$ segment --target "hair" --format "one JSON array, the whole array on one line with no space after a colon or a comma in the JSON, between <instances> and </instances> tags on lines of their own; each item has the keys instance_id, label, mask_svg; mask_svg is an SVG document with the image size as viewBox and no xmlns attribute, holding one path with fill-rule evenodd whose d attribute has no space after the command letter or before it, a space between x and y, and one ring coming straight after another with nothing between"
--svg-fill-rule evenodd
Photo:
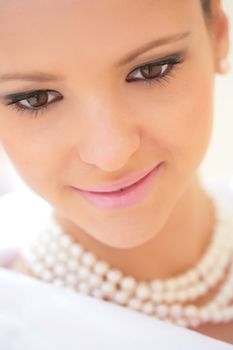
<instances>
[{"instance_id":1,"label":"hair","mask_svg":"<svg viewBox=\"0 0 233 350\"><path fill-rule=\"evenodd\" d=\"M214 0L201 0L201 4L203 11L204 16L207 27L207 28L211 29L211 24L212 26L214 16L213 3Z\"/></svg>"},{"instance_id":2,"label":"hair","mask_svg":"<svg viewBox=\"0 0 233 350\"><path fill-rule=\"evenodd\" d=\"M211 0L201 0L201 2L204 13L209 20L212 16L212 7L213 1Z\"/></svg>"},{"instance_id":3,"label":"hair","mask_svg":"<svg viewBox=\"0 0 233 350\"><path fill-rule=\"evenodd\" d=\"M207 13L211 13L211 0L201 0L202 6L205 12Z\"/></svg>"}]
</instances>

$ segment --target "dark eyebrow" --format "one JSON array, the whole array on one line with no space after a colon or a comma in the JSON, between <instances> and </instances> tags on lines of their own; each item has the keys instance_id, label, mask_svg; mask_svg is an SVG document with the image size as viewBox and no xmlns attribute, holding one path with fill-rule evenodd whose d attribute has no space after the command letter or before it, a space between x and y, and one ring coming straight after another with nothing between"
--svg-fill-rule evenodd
<instances>
[{"instance_id":1,"label":"dark eyebrow","mask_svg":"<svg viewBox=\"0 0 233 350\"><path fill-rule=\"evenodd\" d=\"M192 33L188 31L186 32L180 33L166 37L158 38L148 43L147 43L140 47L136 49L129 54L125 57L119 61L117 65L120 66L128 63L143 53L153 48L165 45L171 42L180 40L184 38L185 38L191 34Z\"/></svg>"},{"instance_id":2,"label":"dark eyebrow","mask_svg":"<svg viewBox=\"0 0 233 350\"><path fill-rule=\"evenodd\" d=\"M153 48L165 45L173 41L177 41L187 37L192 33L189 32L183 32L185 33L180 33L166 37L158 38L136 49L119 61L117 65L120 66L128 63L138 56L147 51ZM39 72L35 72L26 74L20 73L6 73L0 75L0 83L8 81L16 80L25 81L46 82L57 81L62 80L62 77L47 73Z\"/></svg>"},{"instance_id":3,"label":"dark eyebrow","mask_svg":"<svg viewBox=\"0 0 233 350\"><path fill-rule=\"evenodd\" d=\"M7 73L0 75L0 83L2 82L14 80L29 81L43 82L56 81L61 80L61 77L46 73L40 72L35 72L33 73L24 74L22 73L11 73L7 74Z\"/></svg>"}]
</instances>

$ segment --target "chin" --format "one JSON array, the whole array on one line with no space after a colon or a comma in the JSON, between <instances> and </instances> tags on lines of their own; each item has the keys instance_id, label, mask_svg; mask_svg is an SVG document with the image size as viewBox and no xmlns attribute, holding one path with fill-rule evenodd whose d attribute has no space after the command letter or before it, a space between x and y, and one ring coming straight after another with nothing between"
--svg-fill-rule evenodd
<instances>
[{"instance_id":1,"label":"chin","mask_svg":"<svg viewBox=\"0 0 233 350\"><path fill-rule=\"evenodd\" d=\"M164 220L156 220L155 215L150 217L143 215L145 216L140 216L136 219L134 215L132 222L129 218L123 219L117 223L109 220L109 225L105 222L98 231L92 228L89 231L92 237L101 243L113 248L120 249L129 249L136 248L145 244L152 240L160 231L164 223Z\"/></svg>"}]
</instances>

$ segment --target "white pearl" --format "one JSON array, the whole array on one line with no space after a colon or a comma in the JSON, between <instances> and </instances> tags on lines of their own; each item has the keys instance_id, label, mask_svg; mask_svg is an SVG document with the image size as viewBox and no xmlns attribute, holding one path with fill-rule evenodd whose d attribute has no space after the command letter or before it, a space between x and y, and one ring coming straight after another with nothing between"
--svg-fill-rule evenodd
<instances>
[{"instance_id":1,"label":"white pearl","mask_svg":"<svg viewBox=\"0 0 233 350\"><path fill-rule=\"evenodd\" d=\"M81 260L84 265L91 268L94 264L96 260L96 258L94 254L90 252L85 252L82 256L82 260Z\"/></svg>"},{"instance_id":2,"label":"white pearl","mask_svg":"<svg viewBox=\"0 0 233 350\"><path fill-rule=\"evenodd\" d=\"M43 266L40 262L36 262L33 266L32 264L32 268L33 272L39 275L43 270Z\"/></svg>"},{"instance_id":3,"label":"white pearl","mask_svg":"<svg viewBox=\"0 0 233 350\"><path fill-rule=\"evenodd\" d=\"M118 303L122 305L126 304L129 298L128 294L124 291L117 291L114 296L114 300Z\"/></svg>"},{"instance_id":4,"label":"white pearl","mask_svg":"<svg viewBox=\"0 0 233 350\"><path fill-rule=\"evenodd\" d=\"M185 290L180 290L176 292L176 300L182 303L183 301L184 303L187 299L187 294Z\"/></svg>"},{"instance_id":5,"label":"white pearl","mask_svg":"<svg viewBox=\"0 0 233 350\"><path fill-rule=\"evenodd\" d=\"M183 307L179 304L175 304L171 306L169 310L169 314L174 317L177 318L181 318L179 317L183 316Z\"/></svg>"},{"instance_id":6,"label":"white pearl","mask_svg":"<svg viewBox=\"0 0 233 350\"><path fill-rule=\"evenodd\" d=\"M66 282L69 286L73 286L77 283L77 279L75 274L71 273L68 273L66 276Z\"/></svg>"},{"instance_id":7,"label":"white pearl","mask_svg":"<svg viewBox=\"0 0 233 350\"><path fill-rule=\"evenodd\" d=\"M44 233L43 233L38 237L38 241L42 243L43 244L47 244L49 243L51 239L47 232Z\"/></svg>"},{"instance_id":8,"label":"white pearl","mask_svg":"<svg viewBox=\"0 0 233 350\"><path fill-rule=\"evenodd\" d=\"M210 320L210 313L208 309L204 307L200 309L199 312L199 316L200 320L206 322Z\"/></svg>"},{"instance_id":9,"label":"white pearl","mask_svg":"<svg viewBox=\"0 0 233 350\"><path fill-rule=\"evenodd\" d=\"M59 239L59 244L64 248L68 248L71 244L71 240L68 236L62 235Z\"/></svg>"},{"instance_id":10,"label":"white pearl","mask_svg":"<svg viewBox=\"0 0 233 350\"><path fill-rule=\"evenodd\" d=\"M170 289L175 290L177 287L177 283L175 279L173 278L172 278L168 279L168 280L164 282L164 289L168 289L168 290Z\"/></svg>"},{"instance_id":11,"label":"white pearl","mask_svg":"<svg viewBox=\"0 0 233 350\"><path fill-rule=\"evenodd\" d=\"M46 256L45 255L44 262L47 267L51 267L55 264L56 260L54 256L50 254Z\"/></svg>"},{"instance_id":12,"label":"white pearl","mask_svg":"<svg viewBox=\"0 0 233 350\"><path fill-rule=\"evenodd\" d=\"M192 270L188 272L187 277L188 280L190 284L193 284L198 282L199 278L198 272L196 270L192 269Z\"/></svg>"},{"instance_id":13,"label":"white pearl","mask_svg":"<svg viewBox=\"0 0 233 350\"><path fill-rule=\"evenodd\" d=\"M47 232L51 237L56 238L60 237L62 234L62 232L61 227L54 222L52 221L49 222L49 227L47 231Z\"/></svg>"},{"instance_id":14,"label":"white pearl","mask_svg":"<svg viewBox=\"0 0 233 350\"><path fill-rule=\"evenodd\" d=\"M183 319L178 319L175 323L177 324L175 325L186 328L188 325L188 324L187 320Z\"/></svg>"},{"instance_id":15,"label":"white pearl","mask_svg":"<svg viewBox=\"0 0 233 350\"><path fill-rule=\"evenodd\" d=\"M68 259L67 264L68 271L69 270L74 271L78 271L77 270L79 266L79 264L75 259L72 258Z\"/></svg>"},{"instance_id":16,"label":"white pearl","mask_svg":"<svg viewBox=\"0 0 233 350\"><path fill-rule=\"evenodd\" d=\"M136 280L132 277L125 277L120 281L120 285L123 290L129 291L133 291L136 287Z\"/></svg>"},{"instance_id":17,"label":"white pearl","mask_svg":"<svg viewBox=\"0 0 233 350\"><path fill-rule=\"evenodd\" d=\"M142 307L142 302L137 298L133 298L129 300L128 305L131 309L138 311L140 311Z\"/></svg>"},{"instance_id":18,"label":"white pearl","mask_svg":"<svg viewBox=\"0 0 233 350\"><path fill-rule=\"evenodd\" d=\"M215 301L217 305L222 307L226 305L227 305L228 301L226 297L223 295L221 294L217 296L215 300Z\"/></svg>"},{"instance_id":19,"label":"white pearl","mask_svg":"<svg viewBox=\"0 0 233 350\"><path fill-rule=\"evenodd\" d=\"M60 248L57 242L51 242L49 246L49 251L52 253L57 254L57 253L60 249Z\"/></svg>"},{"instance_id":20,"label":"white pearl","mask_svg":"<svg viewBox=\"0 0 233 350\"><path fill-rule=\"evenodd\" d=\"M84 280L88 279L91 273L89 269L88 268L84 266L80 266L78 270L78 272L77 276L80 280Z\"/></svg>"},{"instance_id":21,"label":"white pearl","mask_svg":"<svg viewBox=\"0 0 233 350\"><path fill-rule=\"evenodd\" d=\"M203 277L204 277L205 273L207 273L215 264L215 262L219 255L219 250L215 248L215 246L212 247L211 246L201 262L198 266L198 270Z\"/></svg>"},{"instance_id":22,"label":"white pearl","mask_svg":"<svg viewBox=\"0 0 233 350\"><path fill-rule=\"evenodd\" d=\"M90 292L90 286L87 284L89 283L87 283L83 281L84 282L79 283L78 285L78 289L81 293L85 294L89 294Z\"/></svg>"},{"instance_id":23,"label":"white pearl","mask_svg":"<svg viewBox=\"0 0 233 350\"><path fill-rule=\"evenodd\" d=\"M184 307L184 315L189 318L192 318L197 316L197 307L194 305L191 305Z\"/></svg>"},{"instance_id":24,"label":"white pearl","mask_svg":"<svg viewBox=\"0 0 233 350\"><path fill-rule=\"evenodd\" d=\"M55 226L56 233L42 232L32 248L28 257L32 270L42 279L61 286L68 285L71 290L78 290L83 293L92 295L105 300L114 301L122 305L128 304L130 308L156 317L175 324L196 328L201 324L210 321L218 323L233 320L233 306L228 305L233 302L233 265L232 261L233 251L233 237L232 233L233 227L233 210L226 215L226 208L223 204L221 221L213 234L213 239L200 262L196 267L177 277L173 277L165 280L155 279L148 283L138 282L131 276L124 276L120 270L110 267L108 263L103 261L97 261L93 252L85 251L82 245L72 242L69 236L63 233ZM210 288L215 286L225 276L226 268L231 260L232 266L229 270L227 278L223 281L219 290L213 298L207 305L200 307L193 305L182 305L207 293Z\"/></svg>"},{"instance_id":25,"label":"white pearl","mask_svg":"<svg viewBox=\"0 0 233 350\"><path fill-rule=\"evenodd\" d=\"M135 293L138 298L143 301L147 300L150 297L151 293L150 289L149 288L146 283L139 283L136 289L136 292Z\"/></svg>"},{"instance_id":26,"label":"white pearl","mask_svg":"<svg viewBox=\"0 0 233 350\"><path fill-rule=\"evenodd\" d=\"M64 251L60 251L56 256L58 261L63 262L65 262L67 259L68 258L66 253Z\"/></svg>"},{"instance_id":27,"label":"white pearl","mask_svg":"<svg viewBox=\"0 0 233 350\"><path fill-rule=\"evenodd\" d=\"M176 322L169 317L163 317L165 318L160 317L159 319L162 319L164 322L174 325L175 323Z\"/></svg>"},{"instance_id":28,"label":"white pearl","mask_svg":"<svg viewBox=\"0 0 233 350\"><path fill-rule=\"evenodd\" d=\"M104 294L101 290L96 288L97 289L93 289L91 292L91 295L95 297L95 298L102 299L104 298Z\"/></svg>"},{"instance_id":29,"label":"white pearl","mask_svg":"<svg viewBox=\"0 0 233 350\"><path fill-rule=\"evenodd\" d=\"M203 282L200 283L195 287L196 291L196 295L199 296L201 296L207 293L208 289L207 285Z\"/></svg>"},{"instance_id":30,"label":"white pearl","mask_svg":"<svg viewBox=\"0 0 233 350\"><path fill-rule=\"evenodd\" d=\"M195 300L198 295L198 293L197 286L189 288L186 290L187 298L189 300Z\"/></svg>"},{"instance_id":31,"label":"white pearl","mask_svg":"<svg viewBox=\"0 0 233 350\"><path fill-rule=\"evenodd\" d=\"M163 301L168 302L166 303L171 303L175 301L176 300L176 296L175 291L171 291L173 290L166 292L163 294Z\"/></svg>"},{"instance_id":32,"label":"white pearl","mask_svg":"<svg viewBox=\"0 0 233 350\"><path fill-rule=\"evenodd\" d=\"M216 309L212 309L211 312L211 320L216 323L221 322L221 310L217 308Z\"/></svg>"},{"instance_id":33,"label":"white pearl","mask_svg":"<svg viewBox=\"0 0 233 350\"><path fill-rule=\"evenodd\" d=\"M115 289L114 285L109 282L104 282L100 287L100 288L104 294L104 295L108 296L112 296L114 293L116 289Z\"/></svg>"},{"instance_id":34,"label":"white pearl","mask_svg":"<svg viewBox=\"0 0 233 350\"><path fill-rule=\"evenodd\" d=\"M220 268L221 271L223 267L224 268L228 263L231 256L231 253L226 252L225 255L220 256L218 260L218 265Z\"/></svg>"},{"instance_id":35,"label":"white pearl","mask_svg":"<svg viewBox=\"0 0 233 350\"><path fill-rule=\"evenodd\" d=\"M180 288L185 288L189 285L189 281L186 275L183 275L177 278L177 284L179 287Z\"/></svg>"},{"instance_id":36,"label":"white pearl","mask_svg":"<svg viewBox=\"0 0 233 350\"><path fill-rule=\"evenodd\" d=\"M153 313L154 311L154 307L155 307L153 303L154 302L149 301L147 302L144 304L143 304L142 308L142 312L144 312L144 313L149 315Z\"/></svg>"},{"instance_id":37,"label":"white pearl","mask_svg":"<svg viewBox=\"0 0 233 350\"><path fill-rule=\"evenodd\" d=\"M169 315L169 309L167 305L163 304L156 306L155 309L155 313L159 318L163 318Z\"/></svg>"},{"instance_id":38,"label":"white pearl","mask_svg":"<svg viewBox=\"0 0 233 350\"><path fill-rule=\"evenodd\" d=\"M163 300L163 293L161 292L153 292L152 295L152 300L156 303L161 303Z\"/></svg>"},{"instance_id":39,"label":"white pearl","mask_svg":"<svg viewBox=\"0 0 233 350\"><path fill-rule=\"evenodd\" d=\"M212 274L207 274L206 278L205 279L205 283L206 283L208 287L214 287L216 282L215 276Z\"/></svg>"},{"instance_id":40,"label":"white pearl","mask_svg":"<svg viewBox=\"0 0 233 350\"><path fill-rule=\"evenodd\" d=\"M214 282L214 285L217 284L218 281L222 278L223 274L221 270L217 269L212 273L212 274Z\"/></svg>"},{"instance_id":41,"label":"white pearl","mask_svg":"<svg viewBox=\"0 0 233 350\"><path fill-rule=\"evenodd\" d=\"M25 254L27 254L26 258L28 261L30 265L31 266L35 264L38 260L38 257L34 254L31 252L29 251Z\"/></svg>"},{"instance_id":42,"label":"white pearl","mask_svg":"<svg viewBox=\"0 0 233 350\"><path fill-rule=\"evenodd\" d=\"M162 281L157 279L158 280L153 280L150 284L151 289L156 293L157 292L161 292L163 289L163 283Z\"/></svg>"},{"instance_id":43,"label":"white pearl","mask_svg":"<svg viewBox=\"0 0 233 350\"><path fill-rule=\"evenodd\" d=\"M93 271L100 275L102 275L106 274L109 269L109 265L105 262L103 261L100 261L96 262L96 263L93 268L95 270Z\"/></svg>"},{"instance_id":44,"label":"white pearl","mask_svg":"<svg viewBox=\"0 0 233 350\"><path fill-rule=\"evenodd\" d=\"M65 266L63 264L57 263L54 267L54 273L55 275L61 277L59 276L64 276L66 272Z\"/></svg>"},{"instance_id":45,"label":"white pearl","mask_svg":"<svg viewBox=\"0 0 233 350\"><path fill-rule=\"evenodd\" d=\"M103 282L103 278L102 280L101 276L93 274L90 274L89 281L91 287L99 287Z\"/></svg>"},{"instance_id":46,"label":"white pearl","mask_svg":"<svg viewBox=\"0 0 233 350\"><path fill-rule=\"evenodd\" d=\"M53 276L51 272L47 270L43 270L40 275L43 280L50 282L52 280Z\"/></svg>"},{"instance_id":47,"label":"white pearl","mask_svg":"<svg viewBox=\"0 0 233 350\"><path fill-rule=\"evenodd\" d=\"M232 287L231 285L225 285L223 289L222 290L222 294L225 298L229 299L228 298L233 296L233 292Z\"/></svg>"},{"instance_id":48,"label":"white pearl","mask_svg":"<svg viewBox=\"0 0 233 350\"><path fill-rule=\"evenodd\" d=\"M233 319L233 308L232 306L226 309L224 309L224 321L227 322L232 321Z\"/></svg>"},{"instance_id":49,"label":"white pearl","mask_svg":"<svg viewBox=\"0 0 233 350\"><path fill-rule=\"evenodd\" d=\"M111 269L107 272L106 276L108 281L112 282L112 283L116 284L120 282L122 277L122 272L120 270L116 269Z\"/></svg>"},{"instance_id":50,"label":"white pearl","mask_svg":"<svg viewBox=\"0 0 233 350\"><path fill-rule=\"evenodd\" d=\"M73 243L71 247L70 248L70 252L73 257L78 258L82 256L84 249L82 245L77 243Z\"/></svg>"},{"instance_id":51,"label":"white pearl","mask_svg":"<svg viewBox=\"0 0 233 350\"><path fill-rule=\"evenodd\" d=\"M39 257L43 258L47 253L47 251L45 247L43 246L38 246L36 251L36 255Z\"/></svg>"},{"instance_id":52,"label":"white pearl","mask_svg":"<svg viewBox=\"0 0 233 350\"><path fill-rule=\"evenodd\" d=\"M227 322L231 321L230 320L227 312L226 311L230 309L223 309L221 315L221 322L225 322L223 323Z\"/></svg>"},{"instance_id":53,"label":"white pearl","mask_svg":"<svg viewBox=\"0 0 233 350\"><path fill-rule=\"evenodd\" d=\"M196 327L200 326L201 323L199 319L196 318L194 319L189 320L189 325L194 328L198 328Z\"/></svg>"},{"instance_id":54,"label":"white pearl","mask_svg":"<svg viewBox=\"0 0 233 350\"><path fill-rule=\"evenodd\" d=\"M53 280L53 284L59 287L64 286L64 281L60 278L56 278Z\"/></svg>"}]
</instances>

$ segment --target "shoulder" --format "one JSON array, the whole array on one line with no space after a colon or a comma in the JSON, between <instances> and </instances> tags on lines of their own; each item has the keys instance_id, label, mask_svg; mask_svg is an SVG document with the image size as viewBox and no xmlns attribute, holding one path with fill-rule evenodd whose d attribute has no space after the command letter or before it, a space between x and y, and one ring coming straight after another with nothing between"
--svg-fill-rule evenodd
<instances>
[{"instance_id":1,"label":"shoulder","mask_svg":"<svg viewBox=\"0 0 233 350\"><path fill-rule=\"evenodd\" d=\"M42 228L46 221L48 216L51 212L52 209L49 204L37 195L29 191L24 190L22 191L12 192L1 197L0 200L0 233L1 231L0 240L0 254L6 254L4 252L15 250L16 246L19 249L23 248L32 237L35 234Z\"/></svg>"}]
</instances>

